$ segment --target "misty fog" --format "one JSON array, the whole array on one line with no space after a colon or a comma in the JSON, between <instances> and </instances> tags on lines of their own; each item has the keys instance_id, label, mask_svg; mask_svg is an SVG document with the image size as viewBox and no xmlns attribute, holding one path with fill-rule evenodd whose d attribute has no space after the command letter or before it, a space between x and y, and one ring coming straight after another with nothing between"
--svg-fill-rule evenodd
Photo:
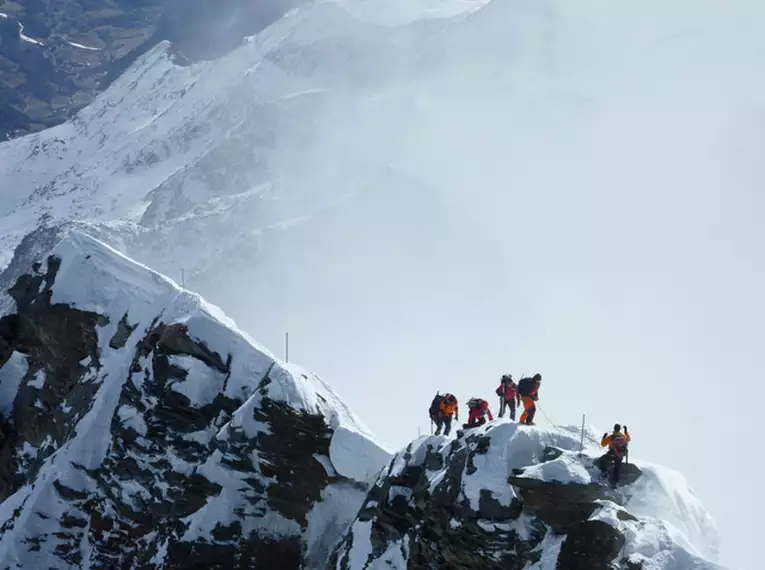
<instances>
[{"instance_id":1,"label":"misty fog","mask_svg":"<svg viewBox=\"0 0 765 570\"><path fill-rule=\"evenodd\" d=\"M291 358L323 374L386 443L396 448L429 427L426 409L436 390L455 392L462 402L475 395L496 402L493 392L501 373L543 373L540 423L578 424L583 414L603 431L616 421L629 424L635 438L634 454L675 467L687 476L722 527L725 562L754 569L755 515L764 502L752 490L758 468L740 468L752 445L742 436L756 429L757 404L763 395L755 360L763 341L762 203L765 84L761 58L765 42L757 27L765 8L756 2L590 2L495 1L460 22L432 20L414 25L382 59L389 81L373 89L332 93L310 124L314 137L308 157L293 165L288 140L277 155L305 195L333 196L305 222L276 238L262 262L240 286L203 287L255 336L281 354L285 330L291 333ZM384 18L387 8L347 3L365 19Z\"/></svg>"}]
</instances>

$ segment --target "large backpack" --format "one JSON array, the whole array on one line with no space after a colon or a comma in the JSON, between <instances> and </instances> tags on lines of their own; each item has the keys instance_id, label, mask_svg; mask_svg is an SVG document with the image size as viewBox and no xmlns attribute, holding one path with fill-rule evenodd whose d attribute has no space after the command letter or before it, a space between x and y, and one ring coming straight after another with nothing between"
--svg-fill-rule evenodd
<instances>
[{"instance_id":1,"label":"large backpack","mask_svg":"<svg viewBox=\"0 0 765 570\"><path fill-rule=\"evenodd\" d=\"M628 448L628 441L625 435L621 433L617 433L613 437L612 443L614 452L617 456L621 456L625 454Z\"/></svg>"},{"instance_id":2,"label":"large backpack","mask_svg":"<svg viewBox=\"0 0 765 570\"><path fill-rule=\"evenodd\" d=\"M484 400L483 400L479 398L471 398L467 403L469 409L481 408L483 406Z\"/></svg>"},{"instance_id":3,"label":"large backpack","mask_svg":"<svg viewBox=\"0 0 765 570\"><path fill-rule=\"evenodd\" d=\"M430 406L429 411L429 415L432 417L439 416L441 404L446 400L446 395L437 394L434 398Z\"/></svg>"},{"instance_id":4,"label":"large backpack","mask_svg":"<svg viewBox=\"0 0 765 570\"><path fill-rule=\"evenodd\" d=\"M533 390L534 386L534 382L533 378L529 377L525 377L520 380L518 384L518 392L520 396L525 397L529 397Z\"/></svg>"}]
</instances>

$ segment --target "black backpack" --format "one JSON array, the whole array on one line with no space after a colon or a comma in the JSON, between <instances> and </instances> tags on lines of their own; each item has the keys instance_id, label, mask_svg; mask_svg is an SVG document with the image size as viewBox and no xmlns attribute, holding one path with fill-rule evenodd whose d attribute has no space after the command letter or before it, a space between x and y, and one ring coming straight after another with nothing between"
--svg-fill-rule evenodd
<instances>
[{"instance_id":1,"label":"black backpack","mask_svg":"<svg viewBox=\"0 0 765 570\"><path fill-rule=\"evenodd\" d=\"M445 401L446 395L437 394L434 398L430 406L429 413L431 417L439 415L440 411L441 404Z\"/></svg>"},{"instance_id":2,"label":"black backpack","mask_svg":"<svg viewBox=\"0 0 765 570\"><path fill-rule=\"evenodd\" d=\"M534 387L535 382L532 377L527 377L521 379L518 384L518 392L520 396L525 397L529 397Z\"/></svg>"}]
</instances>

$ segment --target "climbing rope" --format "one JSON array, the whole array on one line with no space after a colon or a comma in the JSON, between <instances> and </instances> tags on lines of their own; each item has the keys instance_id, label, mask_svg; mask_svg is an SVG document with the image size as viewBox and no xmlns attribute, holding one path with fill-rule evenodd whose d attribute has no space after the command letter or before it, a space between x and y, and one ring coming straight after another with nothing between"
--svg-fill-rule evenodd
<instances>
[{"instance_id":1,"label":"climbing rope","mask_svg":"<svg viewBox=\"0 0 765 570\"><path fill-rule=\"evenodd\" d=\"M550 417L549 417L538 403L537 402L536 406L545 418L553 427L557 429L561 429L559 425L552 421Z\"/></svg>"}]
</instances>

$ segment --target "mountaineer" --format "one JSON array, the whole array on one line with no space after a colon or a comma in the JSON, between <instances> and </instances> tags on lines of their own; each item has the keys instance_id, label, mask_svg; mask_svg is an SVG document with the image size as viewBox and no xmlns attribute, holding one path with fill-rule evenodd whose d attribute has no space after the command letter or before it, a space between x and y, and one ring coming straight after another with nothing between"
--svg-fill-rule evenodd
<instances>
[{"instance_id":1,"label":"mountaineer","mask_svg":"<svg viewBox=\"0 0 765 570\"><path fill-rule=\"evenodd\" d=\"M501 377L501 383L495 392L500 397L500 410L498 415L501 419L504 416L505 411L508 407L510 411L510 419L514 421L516 418L516 409L520 404L520 396L518 392L518 386L513 380L511 374L506 374Z\"/></svg>"},{"instance_id":2,"label":"mountaineer","mask_svg":"<svg viewBox=\"0 0 765 570\"><path fill-rule=\"evenodd\" d=\"M432 401L429 411L430 417L432 421L436 426L435 435L440 435L442 427L444 428L444 435L448 436L451 430L452 416L459 422L458 401L454 395L447 393L443 395L437 394Z\"/></svg>"},{"instance_id":3,"label":"mountaineer","mask_svg":"<svg viewBox=\"0 0 765 570\"><path fill-rule=\"evenodd\" d=\"M520 399L524 406L524 410L520 418L519 424L534 425L534 419L536 411L536 403L538 400L538 394L542 379L541 374L537 373L531 378L527 377L520 380L518 384L518 391Z\"/></svg>"},{"instance_id":4,"label":"mountaineer","mask_svg":"<svg viewBox=\"0 0 765 570\"><path fill-rule=\"evenodd\" d=\"M466 429L480 426L485 424L487 414L490 421L493 421L493 416L489 408L489 404L485 400L478 398L472 398L468 401L469 415L468 422L462 426Z\"/></svg>"},{"instance_id":5,"label":"mountaineer","mask_svg":"<svg viewBox=\"0 0 765 570\"><path fill-rule=\"evenodd\" d=\"M609 435L608 433L604 433L601 443L602 448L608 446L608 452L600 458L599 462L601 470L605 473L610 471L611 477L611 483L614 488L619 484L622 463L628 451L628 446L631 441L631 437L625 424L623 433L621 424L615 424L613 432Z\"/></svg>"}]
</instances>

